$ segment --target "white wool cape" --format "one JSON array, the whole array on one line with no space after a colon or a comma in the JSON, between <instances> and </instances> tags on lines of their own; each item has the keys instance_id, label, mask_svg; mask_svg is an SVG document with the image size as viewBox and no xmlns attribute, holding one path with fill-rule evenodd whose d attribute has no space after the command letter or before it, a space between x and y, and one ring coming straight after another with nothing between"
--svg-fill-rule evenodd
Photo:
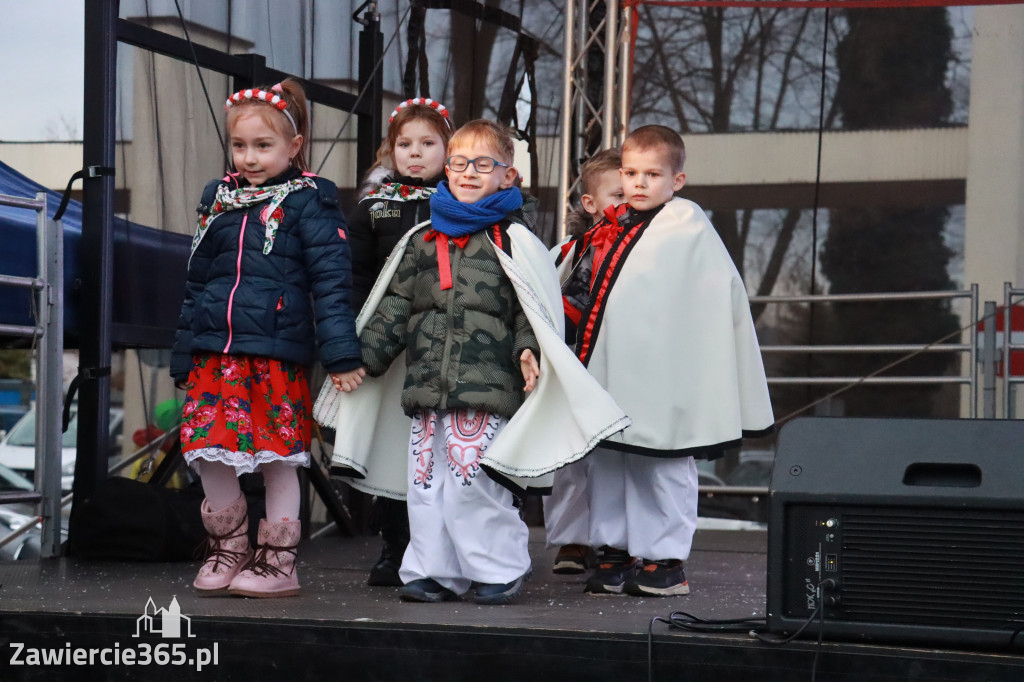
<instances>
[{"instance_id":1,"label":"white wool cape","mask_svg":"<svg viewBox=\"0 0 1024 682\"><path fill-rule=\"evenodd\" d=\"M481 463L520 490L550 488L553 471L584 457L601 441L630 425L627 415L587 371L564 342L564 322L561 292L553 263L544 245L525 227L515 223L508 228L512 257L495 246L495 254L513 285L540 347L540 376L534 390L526 395L526 400L481 458ZM332 465L353 470L361 476L345 478L354 488L375 495L404 500L407 487L408 448L411 420L402 410L400 401L406 370L403 351L382 377L366 377L354 393L339 392L327 378L314 407L314 416L319 423L337 428ZM428 223L413 227L394 248L355 323L360 334L384 296L410 237Z\"/></svg>"},{"instance_id":2,"label":"white wool cape","mask_svg":"<svg viewBox=\"0 0 1024 682\"><path fill-rule=\"evenodd\" d=\"M597 340L587 366L590 372L632 419L631 427L610 437L604 447L657 456L686 456L686 450L737 442L744 435L771 429L774 421L764 369L744 283L722 241L700 206L690 201L675 197L643 228L607 295ZM560 267L560 275L567 276L572 253L567 255Z\"/></svg>"}]
</instances>

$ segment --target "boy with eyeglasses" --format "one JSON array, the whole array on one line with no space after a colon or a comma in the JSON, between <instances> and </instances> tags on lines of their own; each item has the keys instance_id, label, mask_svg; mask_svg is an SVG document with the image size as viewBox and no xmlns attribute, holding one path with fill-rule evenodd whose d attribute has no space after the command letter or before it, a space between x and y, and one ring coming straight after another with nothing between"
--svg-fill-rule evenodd
<instances>
[{"instance_id":1,"label":"boy with eyeglasses","mask_svg":"<svg viewBox=\"0 0 1024 682\"><path fill-rule=\"evenodd\" d=\"M450 139L445 181L431 198L431 221L415 227L398 243L357 321L367 378L354 394L342 394L333 465L353 471L353 485L376 494L407 495L411 536L399 573L405 585L398 592L405 601L436 602L451 600L475 587L474 601L479 604L505 604L518 596L531 569L527 528L513 502L529 488L550 488L550 472L583 457L595 443L628 425L628 419L566 347L559 281L545 246L523 226L511 136L502 125L479 119L463 126ZM402 429L387 409L398 405L388 395L400 389L405 421L409 455L397 465L386 455L398 449L379 442ZM395 362L404 353L405 363Z\"/></svg>"}]
</instances>

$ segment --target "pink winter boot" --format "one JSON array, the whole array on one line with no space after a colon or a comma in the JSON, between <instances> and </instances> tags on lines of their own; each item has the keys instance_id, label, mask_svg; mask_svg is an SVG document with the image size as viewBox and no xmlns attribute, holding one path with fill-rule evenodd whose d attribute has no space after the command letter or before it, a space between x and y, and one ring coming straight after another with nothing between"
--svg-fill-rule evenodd
<instances>
[{"instance_id":1,"label":"pink winter boot","mask_svg":"<svg viewBox=\"0 0 1024 682\"><path fill-rule=\"evenodd\" d=\"M240 494L237 500L220 511L211 511L207 500L203 500L201 507L201 516L205 527L209 534L205 544L204 561L194 582L194 586L200 596L213 596L225 594L231 582L253 554L248 538L248 523L246 498Z\"/></svg>"},{"instance_id":2,"label":"pink winter boot","mask_svg":"<svg viewBox=\"0 0 1024 682\"><path fill-rule=\"evenodd\" d=\"M254 557L231 582L229 589L230 595L254 597L281 597L297 595L300 590L295 563L297 546L299 542L301 531L300 521L296 520L270 524L267 519L262 519L259 526L257 547Z\"/></svg>"}]
</instances>

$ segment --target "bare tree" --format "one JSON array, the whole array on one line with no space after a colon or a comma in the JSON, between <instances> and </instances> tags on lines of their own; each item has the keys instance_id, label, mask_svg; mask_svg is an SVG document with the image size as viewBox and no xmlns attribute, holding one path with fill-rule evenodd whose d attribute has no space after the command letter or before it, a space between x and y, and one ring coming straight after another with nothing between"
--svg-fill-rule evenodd
<instances>
[{"instance_id":1,"label":"bare tree","mask_svg":"<svg viewBox=\"0 0 1024 682\"><path fill-rule=\"evenodd\" d=\"M824 12L809 9L793 10L774 9L729 10L721 8L668 8L641 6L635 54L632 121L636 124L657 122L677 128L681 133L706 132L716 133L818 127L817 104L820 100L822 42L824 37ZM804 212L799 208L771 211L712 209L713 222L742 275L757 281L757 295L768 295L775 289ZM752 239L769 233L775 239L761 272L748 274L745 255ZM772 225L755 230L757 221L770 220ZM755 319L763 312L763 305L754 308Z\"/></svg>"}]
</instances>

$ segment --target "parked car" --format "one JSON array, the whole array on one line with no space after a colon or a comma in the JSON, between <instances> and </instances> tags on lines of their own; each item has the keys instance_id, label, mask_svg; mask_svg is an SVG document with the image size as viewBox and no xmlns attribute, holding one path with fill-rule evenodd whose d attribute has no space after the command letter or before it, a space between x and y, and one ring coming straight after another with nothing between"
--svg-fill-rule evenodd
<instances>
[{"instance_id":1,"label":"parked car","mask_svg":"<svg viewBox=\"0 0 1024 682\"><path fill-rule=\"evenodd\" d=\"M0 438L12 429L15 424L23 417L28 410L28 406L20 404L0 404Z\"/></svg>"},{"instance_id":2,"label":"parked car","mask_svg":"<svg viewBox=\"0 0 1024 682\"><path fill-rule=\"evenodd\" d=\"M35 446L36 426L35 409L29 409L0 442L0 464L10 468L30 481L34 481L35 471ZM72 487L77 449L78 412L73 407L69 426L62 438L61 476L62 491L70 491ZM110 442L112 450L110 456L120 456L120 441L123 429L124 410L120 407L112 407L110 414Z\"/></svg>"},{"instance_id":3,"label":"parked car","mask_svg":"<svg viewBox=\"0 0 1024 682\"><path fill-rule=\"evenodd\" d=\"M38 558L41 553L41 525L38 521L36 505L31 503L17 502L0 505L0 538L4 538L10 533L28 523L34 523L33 527L20 535L9 543L0 547L0 560L26 560ZM0 494L8 492L30 491L34 489L32 482L6 466L0 465ZM62 534L66 539L67 519L62 517Z\"/></svg>"}]
</instances>

